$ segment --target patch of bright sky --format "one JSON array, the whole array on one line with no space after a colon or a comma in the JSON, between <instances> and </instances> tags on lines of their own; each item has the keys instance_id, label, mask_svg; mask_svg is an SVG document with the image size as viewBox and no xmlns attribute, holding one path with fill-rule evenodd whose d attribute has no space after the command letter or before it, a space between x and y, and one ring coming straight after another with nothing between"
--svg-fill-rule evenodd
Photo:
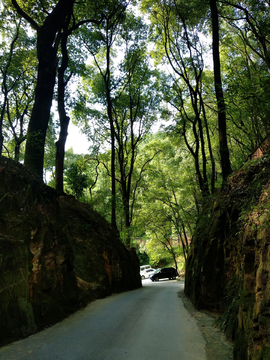
<instances>
[{"instance_id":1,"label":"patch of bright sky","mask_svg":"<svg viewBox=\"0 0 270 360\"><path fill-rule=\"evenodd\" d=\"M77 154L86 154L89 152L88 149L91 144L90 143L85 134L83 134L79 128L70 122L68 130L68 135L65 147L66 150L72 148L74 153Z\"/></svg>"}]
</instances>

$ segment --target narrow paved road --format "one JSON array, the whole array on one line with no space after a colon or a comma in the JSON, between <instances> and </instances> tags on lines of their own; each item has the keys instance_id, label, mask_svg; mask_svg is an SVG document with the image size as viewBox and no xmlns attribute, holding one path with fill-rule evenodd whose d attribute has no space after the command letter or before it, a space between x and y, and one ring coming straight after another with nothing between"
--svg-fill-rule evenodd
<instances>
[{"instance_id":1,"label":"narrow paved road","mask_svg":"<svg viewBox=\"0 0 270 360\"><path fill-rule=\"evenodd\" d=\"M166 280L153 283L149 280L144 280L142 289L115 295L93 302L87 307L54 326L23 340L1 348L0 355L0 360L206 360L205 351L205 343L194 319L185 309L182 302L177 293L183 288L183 282L172 280Z\"/></svg>"}]
</instances>

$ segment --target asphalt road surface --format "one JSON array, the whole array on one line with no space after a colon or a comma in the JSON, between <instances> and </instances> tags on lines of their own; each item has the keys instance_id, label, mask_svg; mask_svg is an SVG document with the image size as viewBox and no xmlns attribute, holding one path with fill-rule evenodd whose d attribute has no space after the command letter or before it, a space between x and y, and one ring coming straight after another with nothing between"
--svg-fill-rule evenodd
<instances>
[{"instance_id":1,"label":"asphalt road surface","mask_svg":"<svg viewBox=\"0 0 270 360\"><path fill-rule=\"evenodd\" d=\"M205 342L196 324L196 320L188 313L177 293L184 285L182 281L170 280L165 280L153 283L149 280L143 280L143 287L140 289L111 296L104 299L98 300L59 323L25 339L0 348L0 360L113 360L206 360L205 351Z\"/></svg>"}]
</instances>

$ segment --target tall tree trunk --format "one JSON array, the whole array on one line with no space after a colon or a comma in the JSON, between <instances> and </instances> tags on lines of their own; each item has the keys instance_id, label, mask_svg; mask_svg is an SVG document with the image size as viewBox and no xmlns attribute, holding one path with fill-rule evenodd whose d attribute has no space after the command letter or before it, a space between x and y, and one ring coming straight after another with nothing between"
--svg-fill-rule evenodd
<instances>
[{"instance_id":1,"label":"tall tree trunk","mask_svg":"<svg viewBox=\"0 0 270 360\"><path fill-rule=\"evenodd\" d=\"M198 178L199 186L200 190L203 196L207 196L209 193L208 186L209 185L205 183L205 179L203 177L201 173L200 164L199 152L200 142L196 127L196 122L193 122L192 127L195 140L194 142L195 144L195 150L193 150L192 146L189 144L188 139L186 132L186 119L184 119L184 123L183 132L184 140L187 147L193 158L196 174L197 180Z\"/></svg>"},{"instance_id":2,"label":"tall tree trunk","mask_svg":"<svg viewBox=\"0 0 270 360\"><path fill-rule=\"evenodd\" d=\"M20 8L16 0L12 0L12 3L19 14L27 20L37 31L37 46L38 68L38 72L34 103L31 116L28 127L27 138L25 153L25 165L36 173L41 181L43 177L43 171L44 151L46 134L50 117L50 113L53 95L58 61L57 56L57 52L60 38L59 36L65 22L66 16L72 12L73 6L75 0L59 0L52 11L46 18L42 26L40 26Z\"/></svg>"},{"instance_id":3,"label":"tall tree trunk","mask_svg":"<svg viewBox=\"0 0 270 360\"><path fill-rule=\"evenodd\" d=\"M0 155L2 155L4 141L3 130L3 126L4 116L6 111L6 107L8 103L8 96L9 92L7 84L7 80L8 70L10 68L12 61L13 54L16 42L18 40L21 21L20 20L18 26L17 24L15 35L11 43L10 47L9 56L8 56L6 65L2 72L2 78L3 76L2 85L2 91L4 99L0 115Z\"/></svg>"},{"instance_id":4,"label":"tall tree trunk","mask_svg":"<svg viewBox=\"0 0 270 360\"><path fill-rule=\"evenodd\" d=\"M107 105L107 112L109 120L110 125L111 147L111 225L117 230L116 217L116 186L115 163L115 130L114 126L112 106L111 91L110 65L111 47L107 41L107 49L106 60L107 64L105 82L106 89Z\"/></svg>"},{"instance_id":5,"label":"tall tree trunk","mask_svg":"<svg viewBox=\"0 0 270 360\"><path fill-rule=\"evenodd\" d=\"M129 198L129 194L127 193L126 192L125 196L122 201L123 201L124 210L125 218L125 229L126 233L125 240L125 244L127 248L130 248L131 242L131 237L130 228L131 224L130 219L130 213Z\"/></svg>"},{"instance_id":6,"label":"tall tree trunk","mask_svg":"<svg viewBox=\"0 0 270 360\"><path fill-rule=\"evenodd\" d=\"M4 99L0 115L0 155L2 155L4 141L3 130L3 124L6 107L7 101L7 95L8 94L4 93Z\"/></svg>"},{"instance_id":7,"label":"tall tree trunk","mask_svg":"<svg viewBox=\"0 0 270 360\"><path fill-rule=\"evenodd\" d=\"M111 142L111 224L115 229L117 228L116 219L116 188L115 167L115 143L114 126L112 118L111 107L110 103L112 102L110 100L108 103L108 111L109 119L111 116L110 122Z\"/></svg>"},{"instance_id":8,"label":"tall tree trunk","mask_svg":"<svg viewBox=\"0 0 270 360\"><path fill-rule=\"evenodd\" d=\"M63 192L63 181L64 163L65 149L65 145L68 134L68 127L70 119L68 116L63 116L65 117L61 117L60 124L60 131L58 140L56 143L56 148L55 169L55 189L59 192Z\"/></svg>"},{"instance_id":9,"label":"tall tree trunk","mask_svg":"<svg viewBox=\"0 0 270 360\"><path fill-rule=\"evenodd\" d=\"M200 100L203 116L205 128L207 139L208 146L210 159L211 159L211 193L213 194L215 191L215 177L216 173L215 166L215 160L213 154L211 140L208 124L204 103L200 92Z\"/></svg>"},{"instance_id":10,"label":"tall tree trunk","mask_svg":"<svg viewBox=\"0 0 270 360\"><path fill-rule=\"evenodd\" d=\"M61 44L62 56L62 63L58 70L58 109L60 124L60 132L58 140L56 143L55 173L55 189L60 192L63 192L63 177L64 167L65 145L68 134L68 127L70 118L67 116L65 108L65 89L67 82L65 82L64 75L66 70L68 66L68 61L67 42L68 34L65 34L62 38Z\"/></svg>"},{"instance_id":11,"label":"tall tree trunk","mask_svg":"<svg viewBox=\"0 0 270 360\"><path fill-rule=\"evenodd\" d=\"M43 171L44 151L46 134L48 126L52 101L55 82L57 63L56 49L54 49L49 41L42 41L39 39L40 44L38 46L38 57L39 62L37 83L35 91L35 97L34 104L28 128L24 162L26 166L35 172L42 181L43 178ZM45 58L42 56L43 50L41 52L39 49L43 45L48 51ZM46 29L45 28L39 33L43 32L42 38L45 38Z\"/></svg>"},{"instance_id":12,"label":"tall tree trunk","mask_svg":"<svg viewBox=\"0 0 270 360\"><path fill-rule=\"evenodd\" d=\"M227 178L232 172L227 141L226 113L226 108L222 86L221 73L220 65L219 44L219 20L217 8L217 0L210 0L211 15L212 25L212 36L213 56L214 72L215 90L217 102L218 112L219 143L220 149L220 153L222 173L223 182L225 182Z\"/></svg>"},{"instance_id":13,"label":"tall tree trunk","mask_svg":"<svg viewBox=\"0 0 270 360\"><path fill-rule=\"evenodd\" d=\"M125 244L127 248L130 248L131 239L130 236L130 228L131 224L130 215L130 193L127 188L127 185L125 180L122 176L122 174L121 173L121 176L122 200L124 212L125 224Z\"/></svg>"}]
</instances>

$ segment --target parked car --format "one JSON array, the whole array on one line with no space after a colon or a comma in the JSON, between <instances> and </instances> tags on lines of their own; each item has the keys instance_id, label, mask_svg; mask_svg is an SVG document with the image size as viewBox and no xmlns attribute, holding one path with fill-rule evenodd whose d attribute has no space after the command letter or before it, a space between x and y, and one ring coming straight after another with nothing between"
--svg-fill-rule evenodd
<instances>
[{"instance_id":1,"label":"parked car","mask_svg":"<svg viewBox=\"0 0 270 360\"><path fill-rule=\"evenodd\" d=\"M170 267L168 268L163 268L156 272L152 275L150 277L151 280L154 281L159 281L159 279L166 279L164 278L172 279L176 279L177 275L178 276L177 272L175 268Z\"/></svg>"},{"instance_id":2,"label":"parked car","mask_svg":"<svg viewBox=\"0 0 270 360\"><path fill-rule=\"evenodd\" d=\"M156 272L156 270L152 268L151 268L144 270L141 274L141 279L146 279L150 277L150 276Z\"/></svg>"},{"instance_id":3,"label":"parked car","mask_svg":"<svg viewBox=\"0 0 270 360\"><path fill-rule=\"evenodd\" d=\"M140 275L143 280L145 278L144 274L145 270L149 269L152 267L149 265L144 265L140 266Z\"/></svg>"}]
</instances>

